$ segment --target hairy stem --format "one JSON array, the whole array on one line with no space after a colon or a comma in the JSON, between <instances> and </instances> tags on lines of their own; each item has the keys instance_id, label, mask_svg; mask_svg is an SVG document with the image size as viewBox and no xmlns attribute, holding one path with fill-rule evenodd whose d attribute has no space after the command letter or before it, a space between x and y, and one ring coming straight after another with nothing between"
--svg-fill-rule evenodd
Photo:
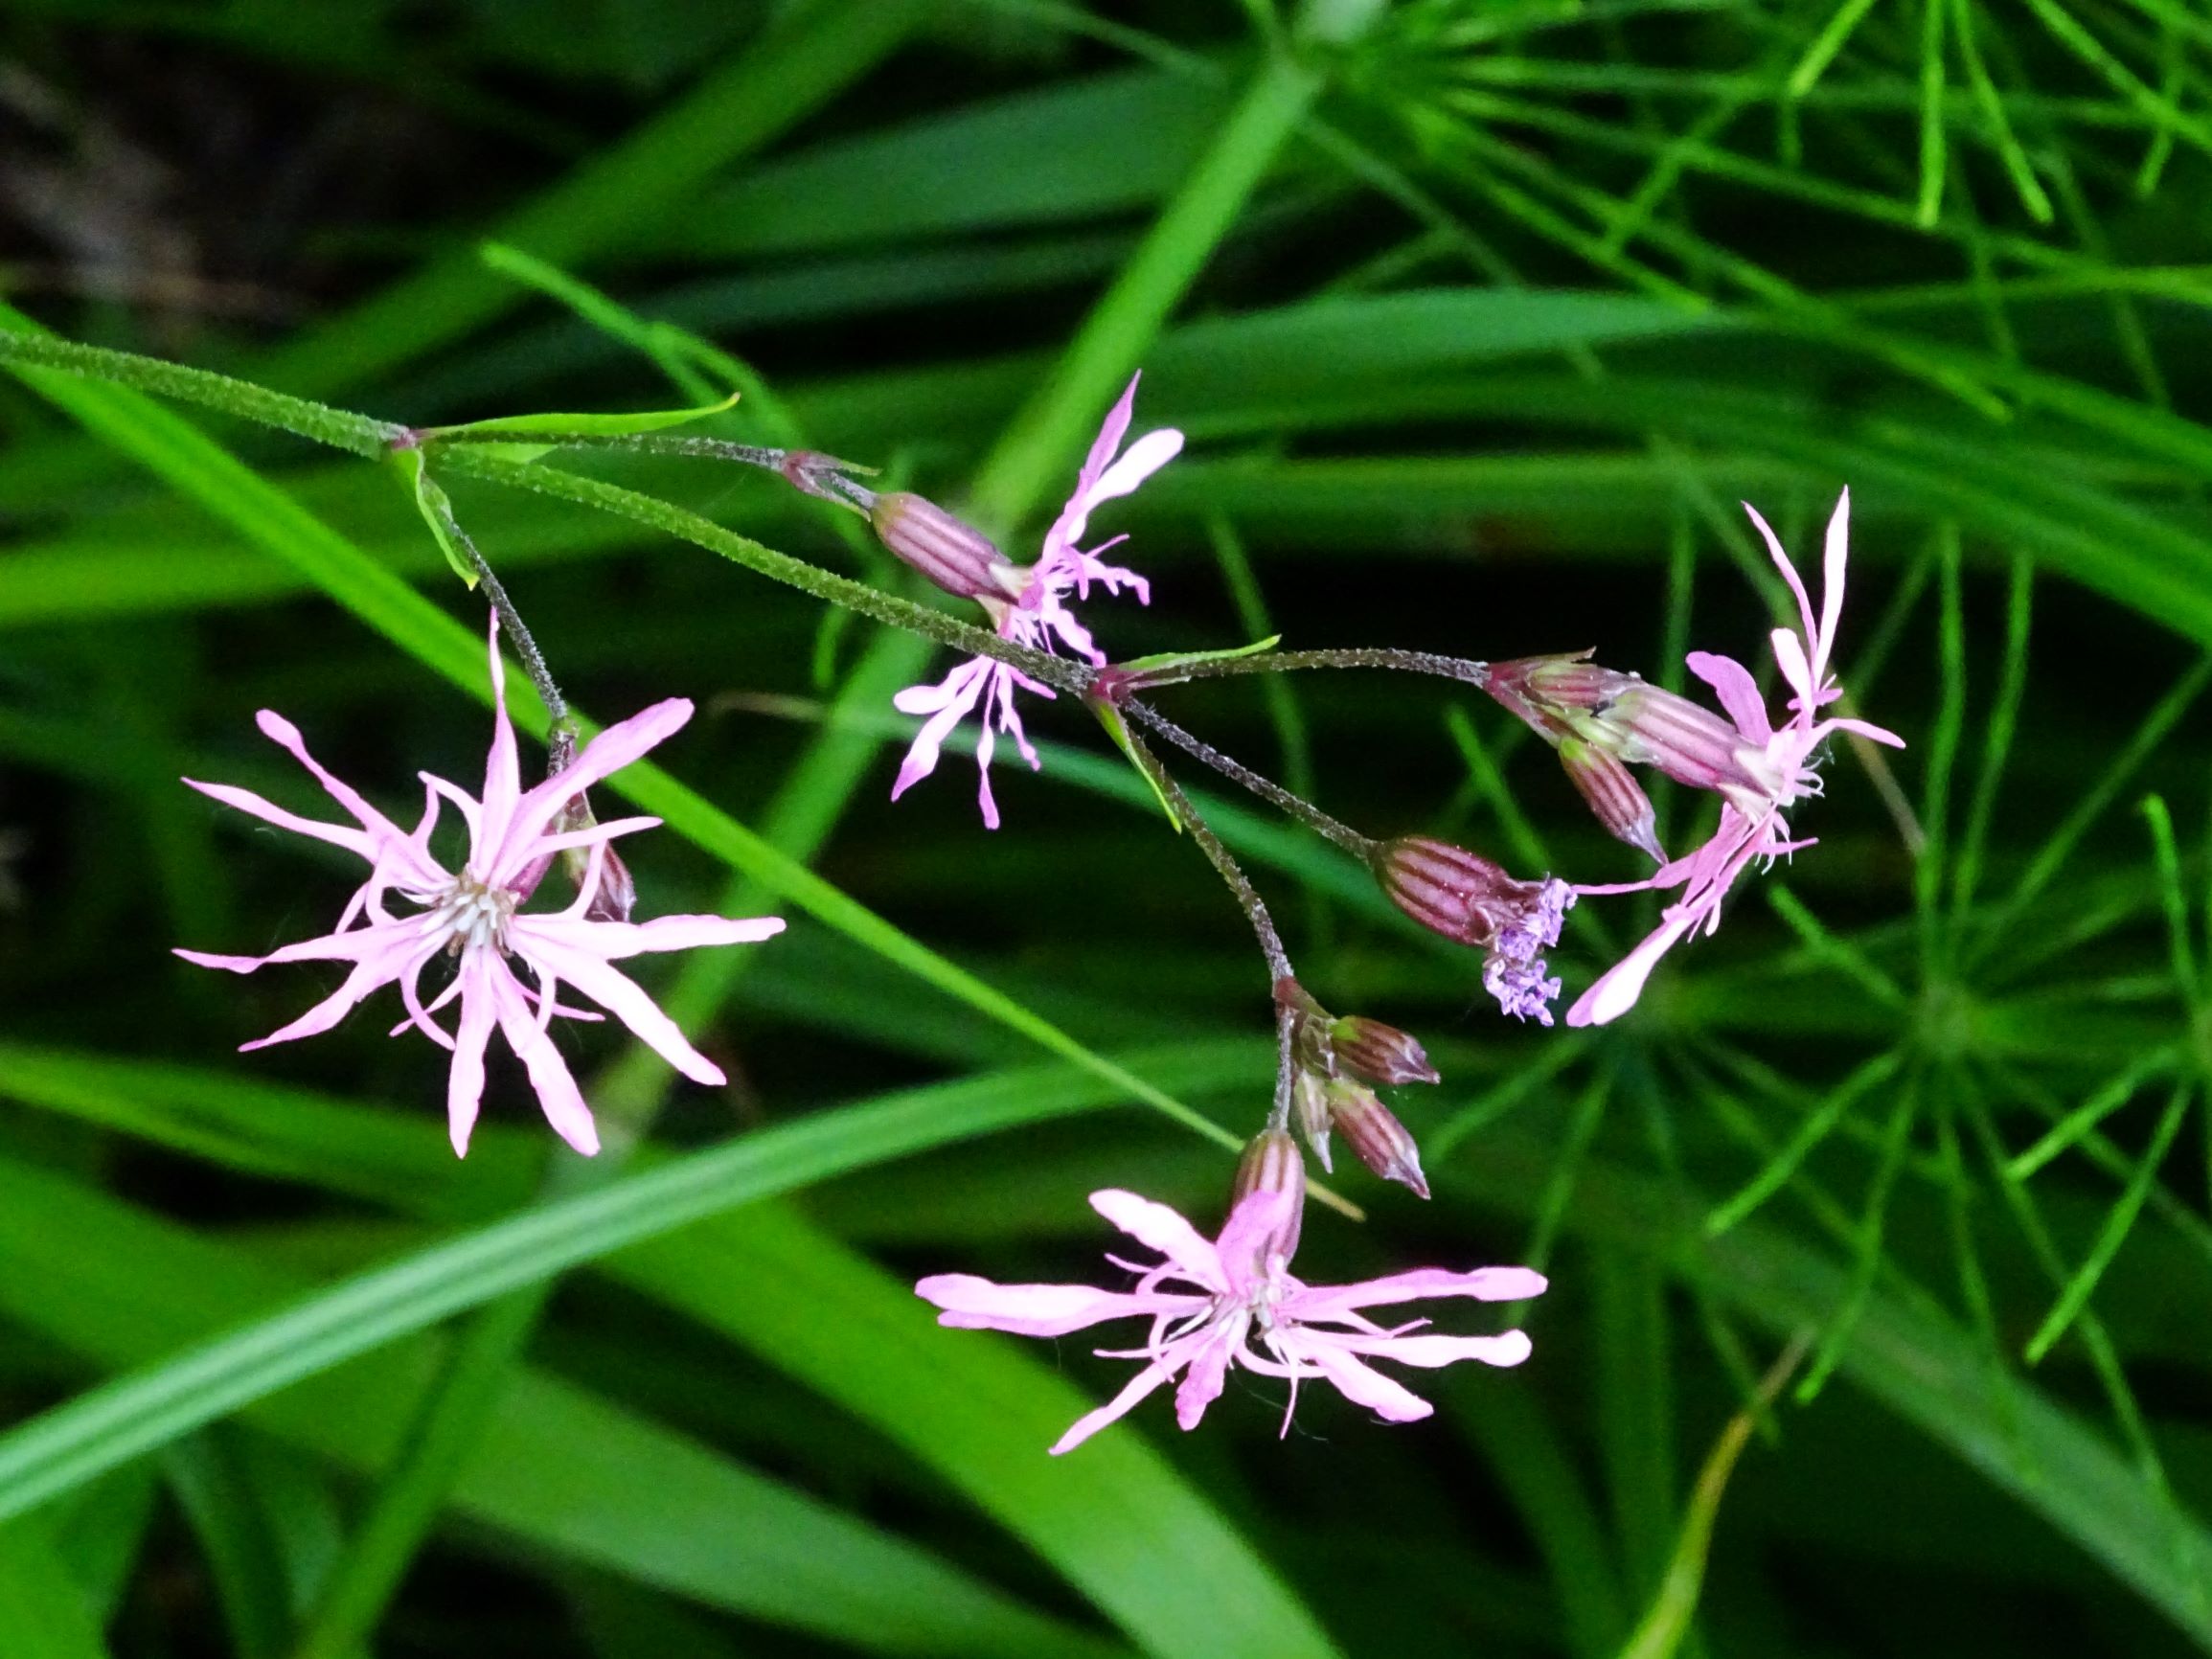
<instances>
[{"instance_id":1,"label":"hairy stem","mask_svg":"<svg viewBox=\"0 0 2212 1659\"><path fill-rule=\"evenodd\" d=\"M1133 676L1140 689L1148 690L1184 682L1257 673L1317 669L1377 669L1414 672L1459 681L1481 689L1489 684L1490 665L1485 662L1432 653L1385 648L1349 648L1265 652L1243 657L1225 657L1140 671Z\"/></svg>"},{"instance_id":2,"label":"hairy stem","mask_svg":"<svg viewBox=\"0 0 2212 1659\"><path fill-rule=\"evenodd\" d=\"M1306 827L1365 862L1371 862L1378 844L1274 782L1218 750L1136 698L1129 698L1120 705L1128 714L1164 739L1272 805Z\"/></svg>"},{"instance_id":3,"label":"hairy stem","mask_svg":"<svg viewBox=\"0 0 2212 1659\"><path fill-rule=\"evenodd\" d=\"M364 456L380 455L407 438L406 427L283 394L229 376L155 358L20 331L13 325L0 326L0 362L56 370L203 406Z\"/></svg>"},{"instance_id":4,"label":"hairy stem","mask_svg":"<svg viewBox=\"0 0 2212 1659\"><path fill-rule=\"evenodd\" d=\"M445 451L441 463L449 470L587 506L647 525L718 554L759 574L818 598L967 653L1007 663L1034 678L1081 697L1089 686L1093 671L1085 665L1025 648L942 612L851 580L772 549L655 497L534 462L517 462L472 445Z\"/></svg>"},{"instance_id":5,"label":"hairy stem","mask_svg":"<svg viewBox=\"0 0 2212 1659\"><path fill-rule=\"evenodd\" d=\"M1150 746L1133 732L1124 732L1129 753L1146 774L1236 898L1253 929L1266 965L1270 987L1295 977L1292 965L1266 903L1235 859ZM1288 1128L1295 1072L1293 1054L1296 1016L1292 1011L1277 1006L1278 1063L1276 1082L1266 1128L1277 1130Z\"/></svg>"}]
</instances>

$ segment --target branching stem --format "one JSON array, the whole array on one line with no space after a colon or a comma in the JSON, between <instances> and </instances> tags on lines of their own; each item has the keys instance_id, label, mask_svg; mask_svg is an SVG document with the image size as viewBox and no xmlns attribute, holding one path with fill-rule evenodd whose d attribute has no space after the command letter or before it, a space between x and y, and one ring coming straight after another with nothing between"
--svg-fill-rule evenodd
<instances>
[{"instance_id":1,"label":"branching stem","mask_svg":"<svg viewBox=\"0 0 2212 1659\"><path fill-rule=\"evenodd\" d=\"M1129 697L1120 706L1143 725L1364 862L1371 862L1377 843L1276 783L1220 751L1140 700Z\"/></svg>"}]
</instances>

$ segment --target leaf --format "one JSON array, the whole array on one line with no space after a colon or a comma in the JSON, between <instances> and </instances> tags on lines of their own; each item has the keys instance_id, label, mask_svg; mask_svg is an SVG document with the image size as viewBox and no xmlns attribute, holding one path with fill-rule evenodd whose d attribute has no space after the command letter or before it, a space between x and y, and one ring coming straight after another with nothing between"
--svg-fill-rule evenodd
<instances>
[{"instance_id":1,"label":"leaf","mask_svg":"<svg viewBox=\"0 0 2212 1659\"><path fill-rule=\"evenodd\" d=\"M517 1374L450 1495L456 1511L552 1551L718 1606L872 1651L1106 1658L1106 1644L1031 1610L933 1556L584 1391L526 1368ZM260 1318L307 1287L241 1247L217 1243L63 1178L0 1159L0 1309L107 1367L148 1362L212 1329ZM373 1473L390 1459L437 1364L432 1342L417 1337L251 1403L249 1421L348 1467Z\"/></svg>"},{"instance_id":2,"label":"leaf","mask_svg":"<svg viewBox=\"0 0 2212 1659\"><path fill-rule=\"evenodd\" d=\"M974 1098L966 1111L944 1112L934 1102L901 1099L813 1116L508 1218L320 1290L289 1309L179 1354L139 1375L112 1381L0 1436L0 1519L12 1515L253 1400L497 1296L728 1207L800 1187L832 1173L1068 1110L1056 1101Z\"/></svg>"},{"instance_id":3,"label":"leaf","mask_svg":"<svg viewBox=\"0 0 2212 1659\"><path fill-rule=\"evenodd\" d=\"M544 413L494 418L424 429L425 443L446 441L473 442L481 438L543 438L554 441L572 435L586 438L607 438L651 433L724 413L738 406L741 393L733 390L722 400L690 408L620 414L600 413L579 414ZM549 444L514 446L517 459L536 459Z\"/></svg>"},{"instance_id":4,"label":"leaf","mask_svg":"<svg viewBox=\"0 0 2212 1659\"><path fill-rule=\"evenodd\" d=\"M429 475L426 453L420 447L394 452L394 464L409 481L417 509L428 526L450 569L473 591L480 580L478 560L470 557L474 550L458 522L447 492Z\"/></svg>"},{"instance_id":5,"label":"leaf","mask_svg":"<svg viewBox=\"0 0 2212 1659\"><path fill-rule=\"evenodd\" d=\"M1085 705L1147 786L1166 815L1172 828L1179 833L1184 830L1181 818L1157 780L1143 762L1134 747L1127 721L1119 708L1103 697L1085 696Z\"/></svg>"},{"instance_id":6,"label":"leaf","mask_svg":"<svg viewBox=\"0 0 2212 1659\"><path fill-rule=\"evenodd\" d=\"M783 1205L760 1205L695 1230L680 1240L628 1250L608 1264L616 1275L723 1332L895 1439L1025 1539L1156 1659L1321 1659L1336 1649L1263 1560L1185 1484L1137 1429L1125 1425L1055 1461L1044 1450L1093 1401L1048 1371L1016 1343L992 1334L943 1330L906 1284L893 1279Z\"/></svg>"},{"instance_id":7,"label":"leaf","mask_svg":"<svg viewBox=\"0 0 2212 1659\"><path fill-rule=\"evenodd\" d=\"M1279 645L1282 636L1275 634L1243 647L1209 650L1161 653L1132 659L1113 666L1138 674L1167 669L1175 669L1217 662L1241 660L1267 652Z\"/></svg>"},{"instance_id":8,"label":"leaf","mask_svg":"<svg viewBox=\"0 0 2212 1659\"><path fill-rule=\"evenodd\" d=\"M68 1571L54 1544L43 1516L21 1516L0 1526L0 1649L11 1659L106 1659L107 1650L85 1593Z\"/></svg>"}]
</instances>

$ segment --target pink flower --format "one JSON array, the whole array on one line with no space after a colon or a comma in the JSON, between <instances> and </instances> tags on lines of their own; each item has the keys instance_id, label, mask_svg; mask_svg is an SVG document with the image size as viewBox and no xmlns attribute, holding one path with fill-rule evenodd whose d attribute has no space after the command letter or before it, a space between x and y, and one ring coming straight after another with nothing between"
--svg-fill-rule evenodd
<instances>
[{"instance_id":1,"label":"pink flower","mask_svg":"<svg viewBox=\"0 0 2212 1659\"><path fill-rule=\"evenodd\" d=\"M1518 1364L1530 1354L1530 1340L1518 1329L1491 1337L1418 1333L1425 1319L1384 1329L1358 1310L1439 1295L1511 1302L1541 1294L1547 1281L1528 1268L1423 1269L1345 1286L1310 1286L1289 1274L1282 1240L1291 1234L1300 1193L1262 1186L1239 1200L1217 1241L1208 1241L1173 1209L1121 1190L1095 1192L1089 1201L1108 1220L1165 1259L1148 1267L1113 1261L1141 1276L1132 1291L1117 1292L1078 1285L1001 1285L970 1275L937 1275L919 1282L916 1292L941 1308L940 1325L1053 1338L1125 1315L1151 1319L1150 1335L1136 1350L1099 1352L1147 1362L1113 1400L1080 1419L1050 1450L1057 1456L1074 1447L1178 1375L1175 1411L1182 1429L1191 1430L1222 1391L1231 1365L1290 1381L1292 1409L1299 1381L1317 1376L1390 1421L1411 1421L1429 1416L1433 1407L1366 1363L1376 1357L1431 1370L1471 1357L1502 1367Z\"/></svg>"},{"instance_id":2,"label":"pink flower","mask_svg":"<svg viewBox=\"0 0 2212 1659\"><path fill-rule=\"evenodd\" d=\"M1686 657L1691 670L1712 687L1741 739L1732 757L1744 779L1720 782L1723 802L1718 830L1704 845L1639 883L1579 889L1585 894L1681 887L1681 897L1664 911L1661 925L1583 994L1566 1015L1569 1026L1604 1025L1632 1007L1659 958L1701 924L1708 934L1718 928L1721 903L1737 877L1757 858L1774 858L1815 844L1812 839L1792 840L1782 809L1823 789L1811 758L1832 733L1843 731L1902 748L1904 741L1893 733L1854 718L1817 718L1818 711L1843 693L1827 672L1844 597L1850 497L1845 489L1829 523L1825 541L1822 611L1816 622L1805 586L1774 534L1755 509L1744 504L1797 601L1803 632L1778 626L1769 637L1777 666L1791 691L1789 719L1778 728L1771 723L1750 672L1734 659L1699 651Z\"/></svg>"},{"instance_id":3,"label":"pink flower","mask_svg":"<svg viewBox=\"0 0 2212 1659\"><path fill-rule=\"evenodd\" d=\"M977 595L1000 637L1036 651L1055 651L1056 642L1098 667L1107 661L1065 601L1070 590L1086 601L1092 581L1118 595L1125 586L1149 604L1149 582L1129 570L1106 563L1098 557L1125 537L1116 536L1087 551L1079 546L1094 508L1129 494L1178 454L1184 439L1175 429L1155 429L1120 451L1131 419L1138 377L1134 376L1106 418L1079 474L1077 488L1047 533L1036 565L993 567L1006 595ZM1041 764L1024 731L1013 696L1017 688L1051 699L1054 691L1008 665L979 655L961 665L938 684L908 687L893 698L901 713L929 716L910 747L891 792L894 801L935 768L945 740L961 719L981 706L982 719L976 752L979 769L979 807L988 829L1000 825L988 773L998 732L1010 735L1033 771Z\"/></svg>"},{"instance_id":4,"label":"pink flower","mask_svg":"<svg viewBox=\"0 0 2212 1659\"><path fill-rule=\"evenodd\" d=\"M494 1024L524 1064L550 1124L578 1152L595 1153L600 1146L592 1116L548 1029L555 1013L593 1020L604 1016L558 1003L564 982L599 1003L684 1075L712 1085L726 1079L640 988L609 964L640 953L764 940L782 930L781 920L673 915L641 924L588 919L617 836L655 826L659 819L636 816L572 831L558 830L564 807L583 789L631 762L679 729L694 712L688 699L668 699L600 733L559 774L526 791L520 787L515 739L505 707L494 618L490 665L496 715L481 800L446 781L424 773L425 809L414 831L406 833L312 758L296 728L270 710L258 715L260 729L304 765L355 823L350 826L299 817L242 788L184 780L191 787L267 822L343 848L367 861L370 873L330 934L286 945L262 958L175 951L196 965L245 973L276 962L334 961L351 965L344 984L308 1012L245 1050L323 1033L380 986L397 983L408 1016L391 1034L413 1027L452 1053L447 1100L450 1137L457 1153L465 1154L484 1086L486 1051ZM585 873L574 901L559 913L519 913L552 856L576 847L588 850ZM454 806L469 830L469 851L458 874L446 870L428 851L441 799ZM419 986L423 969L441 954L454 960L453 980L426 1006ZM458 1029L450 1034L429 1016L457 1000ZM416 909L395 916L384 902L394 893ZM528 985L513 970L517 960L536 982Z\"/></svg>"}]
</instances>

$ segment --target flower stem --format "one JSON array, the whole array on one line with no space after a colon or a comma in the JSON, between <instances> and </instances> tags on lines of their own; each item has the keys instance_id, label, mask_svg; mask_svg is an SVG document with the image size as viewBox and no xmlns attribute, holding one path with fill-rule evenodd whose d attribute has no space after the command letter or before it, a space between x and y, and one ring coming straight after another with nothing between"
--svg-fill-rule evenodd
<instances>
[{"instance_id":1,"label":"flower stem","mask_svg":"<svg viewBox=\"0 0 2212 1659\"><path fill-rule=\"evenodd\" d=\"M408 437L407 427L271 391L259 385L160 359L16 330L11 326L0 328L0 362L59 371L203 406L364 456L378 456Z\"/></svg>"},{"instance_id":2,"label":"flower stem","mask_svg":"<svg viewBox=\"0 0 2212 1659\"><path fill-rule=\"evenodd\" d=\"M1231 892L1252 926L1265 958L1271 987L1294 976L1292 965L1266 903L1235 859L1152 750L1132 730L1124 734L1129 755L1146 774ZM1276 1083L1266 1128L1282 1129L1288 1127L1294 1076L1293 1054L1295 1013L1277 1006L1278 1063Z\"/></svg>"},{"instance_id":3,"label":"flower stem","mask_svg":"<svg viewBox=\"0 0 2212 1659\"><path fill-rule=\"evenodd\" d=\"M1252 925L1267 966L1270 984L1294 975L1287 951L1263 899L1227 849L1193 807L1186 794L1142 739L1130 732L1128 736L1130 750L1172 806L1197 846L1228 886Z\"/></svg>"},{"instance_id":4,"label":"flower stem","mask_svg":"<svg viewBox=\"0 0 2212 1659\"><path fill-rule=\"evenodd\" d=\"M1261 774L1218 750L1138 699L1129 697L1120 706L1140 722L1169 741L1277 807L1306 827L1365 862L1371 862L1379 844Z\"/></svg>"},{"instance_id":5,"label":"flower stem","mask_svg":"<svg viewBox=\"0 0 2212 1659\"><path fill-rule=\"evenodd\" d=\"M1458 681L1480 688L1488 684L1490 666L1485 662L1426 652L1384 648L1348 648L1305 650L1263 652L1242 657L1221 657L1134 673L1134 684L1142 690L1193 681L1255 673L1318 669L1380 669L1421 673Z\"/></svg>"},{"instance_id":6,"label":"flower stem","mask_svg":"<svg viewBox=\"0 0 2212 1659\"><path fill-rule=\"evenodd\" d=\"M572 747L575 734L566 703L533 635L491 565L458 521L442 492L434 492L429 505L447 542L461 555L493 611L542 702L553 724L556 756L561 756L563 741ZM555 772L566 768L564 757L549 770Z\"/></svg>"},{"instance_id":7,"label":"flower stem","mask_svg":"<svg viewBox=\"0 0 2212 1659\"><path fill-rule=\"evenodd\" d=\"M517 462L472 445L445 451L442 461L449 470L591 507L638 522L716 553L761 575L883 623L914 632L963 652L1008 663L1031 676L1081 697L1093 676L1088 666L1024 648L947 614L840 576L770 548L653 496L533 462Z\"/></svg>"}]
</instances>

